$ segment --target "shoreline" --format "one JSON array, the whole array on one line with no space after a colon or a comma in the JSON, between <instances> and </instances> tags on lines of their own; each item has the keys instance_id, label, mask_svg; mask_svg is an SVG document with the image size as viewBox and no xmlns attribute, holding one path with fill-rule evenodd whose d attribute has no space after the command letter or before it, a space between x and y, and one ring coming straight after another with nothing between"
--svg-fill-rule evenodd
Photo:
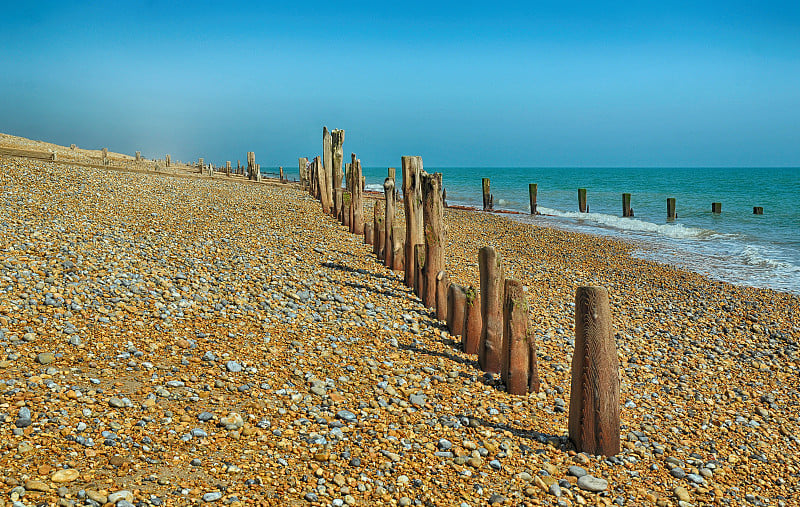
<instances>
[{"instance_id":1,"label":"shoreline","mask_svg":"<svg viewBox=\"0 0 800 507\"><path fill-rule=\"evenodd\" d=\"M448 238L446 268L453 282L477 284L477 249L487 244L498 247L508 274L524 282L537 342L542 390L538 396L508 396L496 378L485 376L394 273L380 266L361 238L350 234L331 217L323 217L318 202L291 184L240 185L240 179L197 177L165 180L160 173L125 172L0 157L5 186L0 311L0 376L7 379L0 428L8 443L0 449L0 471L9 489L24 487L23 503L77 499L80 488L100 497L125 491L136 501L186 504L215 499L240 504L328 505L337 500L352 505L431 503L435 505L540 504L610 504L620 497L623 505L744 503L747 494L777 505L794 505L800 426L796 411L800 369L799 297L767 289L740 287L629 255L632 247L623 241L516 222L504 215L447 208ZM566 441L575 286L598 284L609 288L620 360L623 450L614 460L573 453ZM602 492L579 489L573 465L609 483ZM30 408L30 424L19 425L21 408Z\"/></svg>"}]
</instances>

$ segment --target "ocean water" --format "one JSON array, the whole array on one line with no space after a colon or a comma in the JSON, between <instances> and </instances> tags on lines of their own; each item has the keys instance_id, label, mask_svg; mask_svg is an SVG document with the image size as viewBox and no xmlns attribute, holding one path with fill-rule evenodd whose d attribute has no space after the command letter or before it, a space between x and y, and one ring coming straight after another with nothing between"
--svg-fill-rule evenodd
<instances>
[{"instance_id":1,"label":"ocean water","mask_svg":"<svg viewBox=\"0 0 800 507\"><path fill-rule=\"evenodd\" d=\"M800 295L800 168L445 168L425 167L426 172L442 172L448 203L482 207L481 177L490 177L495 209L522 211L527 215L508 215L512 218L573 231L614 237L634 243L636 256L679 267L735 284L769 288ZM381 190L387 168L364 168L367 189ZM543 216L529 216L528 183L538 183L538 210ZM630 192L635 218L622 218L622 192ZM577 191L579 187L586 188L589 213L578 213ZM667 221L666 200L669 196L676 198L677 220ZM722 214L711 214L711 202L722 202ZM763 206L764 215L753 215L753 206Z\"/></svg>"}]
</instances>

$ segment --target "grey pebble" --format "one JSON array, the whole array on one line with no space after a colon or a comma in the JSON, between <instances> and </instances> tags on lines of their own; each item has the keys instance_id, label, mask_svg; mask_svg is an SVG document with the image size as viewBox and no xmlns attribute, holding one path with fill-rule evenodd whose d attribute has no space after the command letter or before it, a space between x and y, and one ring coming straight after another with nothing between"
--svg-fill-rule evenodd
<instances>
[{"instance_id":1,"label":"grey pebble","mask_svg":"<svg viewBox=\"0 0 800 507\"><path fill-rule=\"evenodd\" d=\"M604 479L594 477L590 475L584 475L578 479L577 484L579 488L587 491L598 492L606 490L608 486L608 482Z\"/></svg>"},{"instance_id":2,"label":"grey pebble","mask_svg":"<svg viewBox=\"0 0 800 507\"><path fill-rule=\"evenodd\" d=\"M587 475L588 474L586 470L582 467L575 465L573 465L568 468L567 475L573 476L579 478Z\"/></svg>"},{"instance_id":3,"label":"grey pebble","mask_svg":"<svg viewBox=\"0 0 800 507\"><path fill-rule=\"evenodd\" d=\"M218 500L222 498L222 493L220 492L208 492L210 493L205 493L202 498L204 502L213 502Z\"/></svg>"},{"instance_id":4,"label":"grey pebble","mask_svg":"<svg viewBox=\"0 0 800 507\"><path fill-rule=\"evenodd\" d=\"M228 372L237 373L242 371L243 369L242 365L236 361L231 360L226 362L226 368Z\"/></svg>"}]
</instances>

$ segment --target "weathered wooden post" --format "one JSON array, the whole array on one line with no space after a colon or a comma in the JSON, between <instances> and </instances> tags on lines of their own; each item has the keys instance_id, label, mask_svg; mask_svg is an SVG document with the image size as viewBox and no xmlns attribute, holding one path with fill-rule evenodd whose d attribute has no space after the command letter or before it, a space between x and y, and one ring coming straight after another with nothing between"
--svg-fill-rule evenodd
<instances>
[{"instance_id":1,"label":"weathered wooden post","mask_svg":"<svg viewBox=\"0 0 800 507\"><path fill-rule=\"evenodd\" d=\"M465 294L465 315L464 332L462 336L462 344L464 352L473 355L478 354L480 341L482 324L480 295L474 287L470 286L464 290Z\"/></svg>"},{"instance_id":2,"label":"weathered wooden post","mask_svg":"<svg viewBox=\"0 0 800 507\"><path fill-rule=\"evenodd\" d=\"M431 308L436 306L436 276L445 266L445 233L443 221L442 186L442 173L429 174L423 173L422 178L424 238L426 251L425 258L425 290L422 296L422 300L426 307Z\"/></svg>"},{"instance_id":3,"label":"weathered wooden post","mask_svg":"<svg viewBox=\"0 0 800 507\"><path fill-rule=\"evenodd\" d=\"M483 210L486 211L491 210L490 184L490 178L482 178L482 188L483 206Z\"/></svg>"},{"instance_id":4,"label":"weathered wooden post","mask_svg":"<svg viewBox=\"0 0 800 507\"><path fill-rule=\"evenodd\" d=\"M205 166L204 164L204 160L203 158L199 158L198 161L198 171L201 175L203 172L203 170Z\"/></svg>"},{"instance_id":5,"label":"weathered wooden post","mask_svg":"<svg viewBox=\"0 0 800 507\"><path fill-rule=\"evenodd\" d=\"M578 188L578 197L579 211L582 213L588 213L587 198L587 188Z\"/></svg>"},{"instance_id":6,"label":"weathered wooden post","mask_svg":"<svg viewBox=\"0 0 800 507\"><path fill-rule=\"evenodd\" d=\"M619 383L618 359L613 333L608 293L604 287L578 287L575 298L575 346L573 355L568 430L570 439L574 444L577 451L595 455L614 455L620 452Z\"/></svg>"},{"instance_id":7,"label":"weathered wooden post","mask_svg":"<svg viewBox=\"0 0 800 507\"><path fill-rule=\"evenodd\" d=\"M341 129L335 129L331 132L332 154L332 165L333 175L332 188L341 188L343 179L343 172L342 168L343 158L343 144L345 136L345 131Z\"/></svg>"},{"instance_id":8,"label":"weathered wooden post","mask_svg":"<svg viewBox=\"0 0 800 507\"><path fill-rule=\"evenodd\" d=\"M436 280L436 304L435 302L437 320L446 321L448 312L447 297L450 284L449 277L446 272L447 271L442 270L437 273Z\"/></svg>"},{"instance_id":9,"label":"weathered wooden post","mask_svg":"<svg viewBox=\"0 0 800 507\"><path fill-rule=\"evenodd\" d=\"M375 239L373 252L379 260L383 258L383 254L380 249L380 238L384 230L384 204L377 199L374 204L373 213L373 218Z\"/></svg>"},{"instance_id":10,"label":"weathered wooden post","mask_svg":"<svg viewBox=\"0 0 800 507\"><path fill-rule=\"evenodd\" d=\"M425 283L426 281L424 276L425 264L426 261L425 256L425 244L416 244L413 249L414 253L414 281L413 285L414 293L421 299L425 289Z\"/></svg>"},{"instance_id":11,"label":"weathered wooden post","mask_svg":"<svg viewBox=\"0 0 800 507\"><path fill-rule=\"evenodd\" d=\"M719 202L712 202L712 213L715 214L721 214L721 203Z\"/></svg>"},{"instance_id":12,"label":"weathered wooden post","mask_svg":"<svg viewBox=\"0 0 800 507\"><path fill-rule=\"evenodd\" d=\"M480 249L479 256L482 330L478 353L480 366L483 371L491 373L499 373L501 368L503 337L503 320L502 307L504 283L504 276L501 264L501 257L494 247L487 246Z\"/></svg>"},{"instance_id":13,"label":"weathered wooden post","mask_svg":"<svg viewBox=\"0 0 800 507\"><path fill-rule=\"evenodd\" d=\"M298 165L299 183L301 189L305 189L307 184L307 173L306 175L307 158L303 157L298 157Z\"/></svg>"},{"instance_id":14,"label":"weathered wooden post","mask_svg":"<svg viewBox=\"0 0 800 507\"><path fill-rule=\"evenodd\" d=\"M171 159L169 154L166 154L165 159L165 165L166 167L170 167L171 163Z\"/></svg>"},{"instance_id":15,"label":"weathered wooden post","mask_svg":"<svg viewBox=\"0 0 800 507\"><path fill-rule=\"evenodd\" d=\"M447 307L446 318L449 331L452 336L460 336L463 332L464 328L465 310L465 296L463 287L455 283L451 283L448 288L447 301Z\"/></svg>"},{"instance_id":16,"label":"weathered wooden post","mask_svg":"<svg viewBox=\"0 0 800 507\"><path fill-rule=\"evenodd\" d=\"M370 245L374 245L374 223L368 221L365 223L364 232L364 243Z\"/></svg>"},{"instance_id":17,"label":"weathered wooden post","mask_svg":"<svg viewBox=\"0 0 800 507\"><path fill-rule=\"evenodd\" d=\"M231 161L226 161L226 168L225 172L227 177L230 177L231 175Z\"/></svg>"},{"instance_id":18,"label":"weathered wooden post","mask_svg":"<svg viewBox=\"0 0 800 507\"><path fill-rule=\"evenodd\" d=\"M103 165L107 165L109 164L108 155L108 149L104 147L103 149L102 147L102 163Z\"/></svg>"},{"instance_id":19,"label":"weathered wooden post","mask_svg":"<svg viewBox=\"0 0 800 507\"><path fill-rule=\"evenodd\" d=\"M319 178L316 169L316 159L314 159L309 166L309 192L312 197L319 199L319 192L318 188L319 182Z\"/></svg>"},{"instance_id":20,"label":"weathered wooden post","mask_svg":"<svg viewBox=\"0 0 800 507\"><path fill-rule=\"evenodd\" d=\"M529 186L530 213L532 215L538 214L537 207L537 200L538 184L530 183Z\"/></svg>"},{"instance_id":21,"label":"weathered wooden post","mask_svg":"<svg viewBox=\"0 0 800 507\"><path fill-rule=\"evenodd\" d=\"M395 226L393 227L392 242L392 252L393 262L392 269L395 271L405 271L405 231Z\"/></svg>"},{"instance_id":22,"label":"weathered wooden post","mask_svg":"<svg viewBox=\"0 0 800 507\"><path fill-rule=\"evenodd\" d=\"M135 154L135 161L137 162L141 161L141 153L140 151L136 151Z\"/></svg>"},{"instance_id":23,"label":"weathered wooden post","mask_svg":"<svg viewBox=\"0 0 800 507\"><path fill-rule=\"evenodd\" d=\"M447 203L447 199L446 188L443 187L442 192L442 198L443 208L447 208L448 207Z\"/></svg>"},{"instance_id":24,"label":"weathered wooden post","mask_svg":"<svg viewBox=\"0 0 800 507\"><path fill-rule=\"evenodd\" d=\"M358 235L363 234L364 223L363 206L363 189L360 183L362 179L362 172L360 159L357 159L355 154L352 154L351 168L353 173L354 181L359 182L352 190L352 213L351 232Z\"/></svg>"},{"instance_id":25,"label":"weathered wooden post","mask_svg":"<svg viewBox=\"0 0 800 507\"><path fill-rule=\"evenodd\" d=\"M535 384L538 390L539 379L532 381L532 375L538 376L538 369L535 365L536 361L535 348L532 344L533 337L530 335L528 323L528 306L522 285L518 280L506 279L504 293L504 344L501 377L509 394L524 395L528 393L531 385Z\"/></svg>"},{"instance_id":26,"label":"weathered wooden post","mask_svg":"<svg viewBox=\"0 0 800 507\"><path fill-rule=\"evenodd\" d=\"M319 156L316 156L314 162L314 171L317 177L316 186L316 191L319 195L323 212L325 214L330 214L332 206L332 198L330 194L331 188L326 178L326 172L323 167Z\"/></svg>"},{"instance_id":27,"label":"weathered wooden post","mask_svg":"<svg viewBox=\"0 0 800 507\"><path fill-rule=\"evenodd\" d=\"M347 229L349 232L351 229L352 217L352 213L349 212L352 208L352 193L346 190L342 192L342 223Z\"/></svg>"},{"instance_id":28,"label":"weathered wooden post","mask_svg":"<svg viewBox=\"0 0 800 507\"><path fill-rule=\"evenodd\" d=\"M332 194L333 183L332 160L332 136L325 125L323 128L323 140L322 159L324 171L326 172L326 178Z\"/></svg>"},{"instance_id":29,"label":"weathered wooden post","mask_svg":"<svg viewBox=\"0 0 800 507\"><path fill-rule=\"evenodd\" d=\"M676 198L667 198L667 220L673 220L677 218L676 207Z\"/></svg>"},{"instance_id":30,"label":"weathered wooden post","mask_svg":"<svg viewBox=\"0 0 800 507\"><path fill-rule=\"evenodd\" d=\"M55 151L51 153L50 158L51 161L56 161L57 159L57 154Z\"/></svg>"},{"instance_id":31,"label":"weathered wooden post","mask_svg":"<svg viewBox=\"0 0 800 507\"><path fill-rule=\"evenodd\" d=\"M246 156L247 162L248 180L255 180L255 157L254 152L247 152Z\"/></svg>"},{"instance_id":32,"label":"weathered wooden post","mask_svg":"<svg viewBox=\"0 0 800 507\"><path fill-rule=\"evenodd\" d=\"M394 181L391 177L387 177L384 181L385 212L384 231L385 238L384 241L384 258L385 266L391 268L393 265L393 245L392 240L395 211L394 190Z\"/></svg>"},{"instance_id":33,"label":"weathered wooden post","mask_svg":"<svg viewBox=\"0 0 800 507\"><path fill-rule=\"evenodd\" d=\"M343 221L342 213L343 207L343 197L344 189L340 188L334 188L333 200L334 204L333 213L339 222L342 223Z\"/></svg>"},{"instance_id":34,"label":"weathered wooden post","mask_svg":"<svg viewBox=\"0 0 800 507\"><path fill-rule=\"evenodd\" d=\"M633 216L631 212L631 193L622 193L622 217L629 217Z\"/></svg>"},{"instance_id":35,"label":"weathered wooden post","mask_svg":"<svg viewBox=\"0 0 800 507\"><path fill-rule=\"evenodd\" d=\"M413 287L415 274L414 267L414 249L415 245L424 243L423 228L421 177L423 170L422 158L418 156L403 156L401 159L403 179L403 186L404 206L406 225L405 252L405 273L404 282L409 287Z\"/></svg>"},{"instance_id":36,"label":"weathered wooden post","mask_svg":"<svg viewBox=\"0 0 800 507\"><path fill-rule=\"evenodd\" d=\"M259 182L262 180L262 177L260 169L260 164L255 164L256 181Z\"/></svg>"},{"instance_id":37,"label":"weathered wooden post","mask_svg":"<svg viewBox=\"0 0 800 507\"><path fill-rule=\"evenodd\" d=\"M279 166L279 179L280 183L285 183L283 167L281 166Z\"/></svg>"},{"instance_id":38,"label":"weathered wooden post","mask_svg":"<svg viewBox=\"0 0 800 507\"><path fill-rule=\"evenodd\" d=\"M70 149L73 151L75 151L77 148L76 143L75 145L74 143L70 145Z\"/></svg>"},{"instance_id":39,"label":"weathered wooden post","mask_svg":"<svg viewBox=\"0 0 800 507\"><path fill-rule=\"evenodd\" d=\"M763 215L763 207L759 206L754 206L753 209L753 214L758 215Z\"/></svg>"}]
</instances>

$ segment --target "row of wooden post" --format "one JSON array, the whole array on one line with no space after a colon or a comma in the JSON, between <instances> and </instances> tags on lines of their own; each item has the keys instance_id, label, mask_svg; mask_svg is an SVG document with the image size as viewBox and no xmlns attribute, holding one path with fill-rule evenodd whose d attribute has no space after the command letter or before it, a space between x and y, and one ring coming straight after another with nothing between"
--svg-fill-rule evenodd
<instances>
[{"instance_id":1,"label":"row of wooden post","mask_svg":"<svg viewBox=\"0 0 800 507\"><path fill-rule=\"evenodd\" d=\"M505 278L500 255L494 247L484 247L479 250L480 292L473 287L465 288L450 282L445 267L446 231L444 225L444 203L441 173L429 174L423 170L422 157L402 156L403 200L406 227L404 231L395 221L396 171L391 167L384 183L384 199L375 202L372 222L363 220L363 179L360 160L353 153L346 172L346 190L328 184L329 173L318 156L310 165L301 157L299 166L310 170L301 172L301 182L307 182L309 192L322 202L323 213L332 214L354 234L363 234L365 244L372 245L376 257L386 266L403 273L403 279L428 308L434 309L437 319L445 321L452 336L461 336L464 351L477 355L480 368L486 372L499 373L509 393L521 395L539 391L540 385L538 374L535 336L529 324L529 310L523 286L519 281ZM575 296L576 341L573 359L569 435L578 450L596 454L613 455L619 453L619 381L616 349L612 331L607 290L601 287L580 287ZM329 187L334 197L329 207L323 202ZM327 149L327 142L323 139L323 150Z\"/></svg>"}]
</instances>

